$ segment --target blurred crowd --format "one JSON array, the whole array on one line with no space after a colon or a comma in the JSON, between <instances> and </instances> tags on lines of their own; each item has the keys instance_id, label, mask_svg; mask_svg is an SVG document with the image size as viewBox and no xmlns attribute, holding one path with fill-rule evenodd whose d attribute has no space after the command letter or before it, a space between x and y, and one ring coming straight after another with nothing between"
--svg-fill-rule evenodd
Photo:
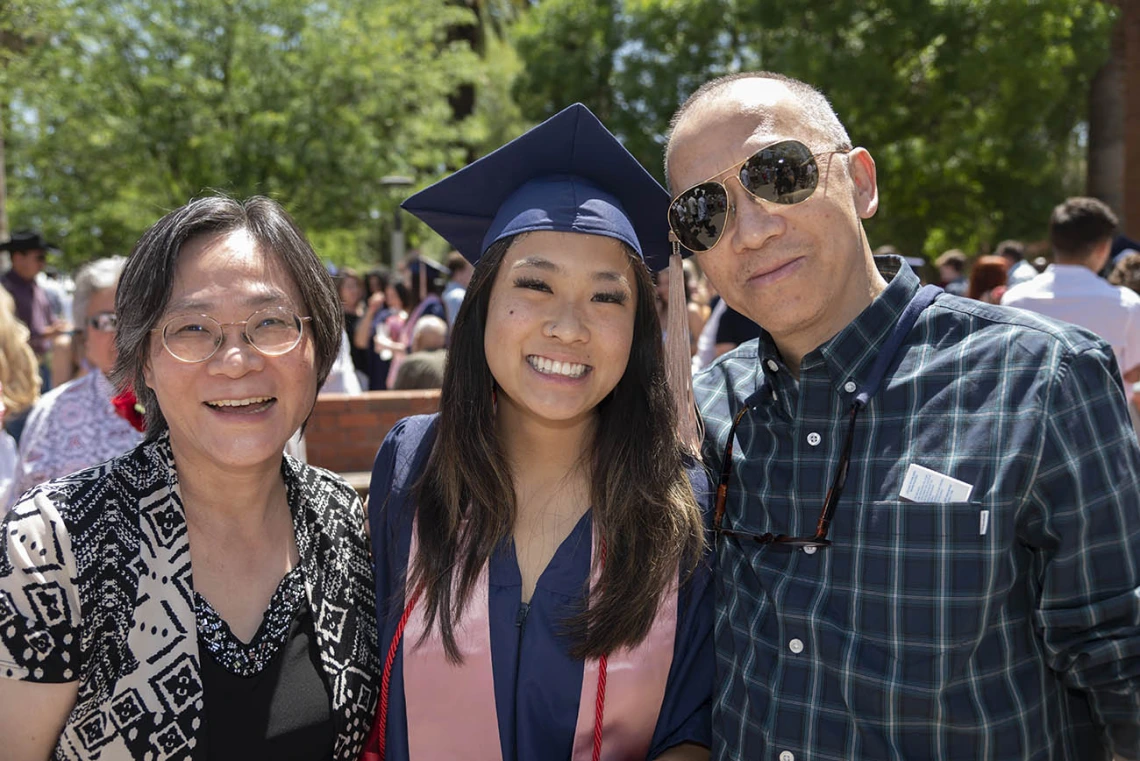
<instances>
[{"instance_id":1,"label":"blurred crowd","mask_svg":"<svg viewBox=\"0 0 1140 761\"><path fill-rule=\"evenodd\" d=\"M115 360L115 292L126 258L112 257L91 261L70 275L48 265L48 257L59 250L38 233L22 231L0 246L10 261L0 281L0 379L3 407L3 432L0 436L0 505L7 505L28 487L97 463L129 449L142 440L141 419L132 396L119 396L107 376ZM1005 239L990 252L973 258L954 248L929 261L918 257L903 257L923 281L942 286L947 292L987 303L1026 308L1085 327L1109 341L1115 349L1138 434L1140 416L1140 244L1117 232L1118 222L1107 207L1093 199L1069 199L1053 213L1049 240L1031 244ZM354 394L365 391L438 389L442 382L451 328L462 306L473 266L455 251L442 264L414 252L393 269L377 267L366 272L328 265L344 312L343 347L322 392ZM694 257L684 261L684 285L693 373L703 369L719 356L758 336L761 328L721 300ZM669 303L669 269L655 274L657 309L664 330ZM874 254L902 256L894 246L883 245ZM305 455L300 434L291 443L293 454Z\"/></svg>"}]
</instances>

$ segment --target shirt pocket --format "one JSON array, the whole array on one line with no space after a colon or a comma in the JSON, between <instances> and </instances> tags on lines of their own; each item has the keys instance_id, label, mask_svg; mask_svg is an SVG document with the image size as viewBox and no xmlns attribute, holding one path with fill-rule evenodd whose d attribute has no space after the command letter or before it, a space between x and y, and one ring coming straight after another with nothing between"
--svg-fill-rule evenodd
<instances>
[{"instance_id":1,"label":"shirt pocket","mask_svg":"<svg viewBox=\"0 0 1140 761\"><path fill-rule=\"evenodd\" d=\"M990 506L982 502L932 503L891 500L870 503L860 532L857 564L858 594L861 598L859 628L891 649L906 648L911 652L961 647L969 649L983 636L999 571L995 538L999 534Z\"/></svg>"}]
</instances>

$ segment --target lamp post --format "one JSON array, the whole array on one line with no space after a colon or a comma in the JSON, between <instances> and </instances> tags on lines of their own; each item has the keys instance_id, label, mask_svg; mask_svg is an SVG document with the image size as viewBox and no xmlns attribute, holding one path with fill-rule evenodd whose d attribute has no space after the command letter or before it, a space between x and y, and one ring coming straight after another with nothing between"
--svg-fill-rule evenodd
<instances>
[{"instance_id":1,"label":"lamp post","mask_svg":"<svg viewBox=\"0 0 1140 761\"><path fill-rule=\"evenodd\" d=\"M394 211L394 224L391 234L390 263L394 272L405 254L405 242L401 216L401 209L397 201ZM388 175L380 178L381 187L394 189L407 188L414 185L414 178L400 175Z\"/></svg>"}]
</instances>

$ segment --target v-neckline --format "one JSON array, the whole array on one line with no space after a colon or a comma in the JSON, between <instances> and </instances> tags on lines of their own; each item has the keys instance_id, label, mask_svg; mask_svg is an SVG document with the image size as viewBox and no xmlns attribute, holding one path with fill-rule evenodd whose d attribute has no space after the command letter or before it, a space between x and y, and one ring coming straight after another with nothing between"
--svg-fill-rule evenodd
<instances>
[{"instance_id":1,"label":"v-neckline","mask_svg":"<svg viewBox=\"0 0 1140 761\"><path fill-rule=\"evenodd\" d=\"M565 577L560 570L572 563L581 541L592 542L592 508L585 511L556 549L554 553L535 581L535 587L528 604L533 602L541 590L567 596L581 595L583 588L583 580L567 580L564 584L557 583ZM492 570L491 583L497 582L502 586L518 586L521 603L522 575L518 560L516 544L512 535L505 540L501 552L501 563L498 574Z\"/></svg>"}]
</instances>

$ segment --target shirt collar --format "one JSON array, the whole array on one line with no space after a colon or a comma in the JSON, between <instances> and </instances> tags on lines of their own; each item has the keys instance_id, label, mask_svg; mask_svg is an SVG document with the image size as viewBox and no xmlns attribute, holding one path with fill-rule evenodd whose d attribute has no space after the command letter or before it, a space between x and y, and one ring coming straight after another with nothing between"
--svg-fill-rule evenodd
<instances>
[{"instance_id":1,"label":"shirt collar","mask_svg":"<svg viewBox=\"0 0 1140 761\"><path fill-rule=\"evenodd\" d=\"M1100 275L1084 265L1076 265L1052 263L1046 268L1046 272L1052 273L1055 277L1060 276L1069 279L1074 279L1101 280Z\"/></svg>"},{"instance_id":2,"label":"shirt collar","mask_svg":"<svg viewBox=\"0 0 1140 761\"><path fill-rule=\"evenodd\" d=\"M853 397L856 389L861 387L883 344L889 336L893 327L921 285L919 279L900 256L876 256L874 261L881 275L888 281L888 285L859 316L821 346L805 355L801 363L801 373L824 366L837 389L846 397ZM760 343L760 366L756 371L762 375L771 362L775 362L782 370L785 366L771 337L766 331L762 331Z\"/></svg>"}]
</instances>

